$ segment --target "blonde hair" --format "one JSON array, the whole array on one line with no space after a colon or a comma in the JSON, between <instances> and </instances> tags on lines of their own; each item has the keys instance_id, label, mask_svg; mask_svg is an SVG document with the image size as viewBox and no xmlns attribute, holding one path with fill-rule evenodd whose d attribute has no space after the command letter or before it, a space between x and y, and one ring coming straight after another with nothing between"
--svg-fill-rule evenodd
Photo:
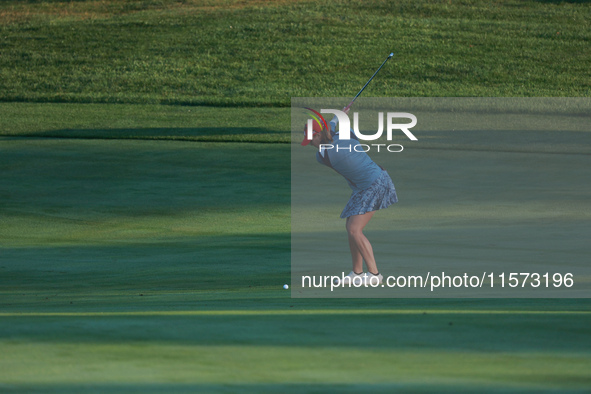
<instances>
[{"instance_id":1,"label":"blonde hair","mask_svg":"<svg viewBox=\"0 0 591 394\"><path fill-rule=\"evenodd\" d=\"M320 131L321 137L321 143L324 144L334 141L331 133L329 129L322 128L321 133Z\"/></svg>"}]
</instances>

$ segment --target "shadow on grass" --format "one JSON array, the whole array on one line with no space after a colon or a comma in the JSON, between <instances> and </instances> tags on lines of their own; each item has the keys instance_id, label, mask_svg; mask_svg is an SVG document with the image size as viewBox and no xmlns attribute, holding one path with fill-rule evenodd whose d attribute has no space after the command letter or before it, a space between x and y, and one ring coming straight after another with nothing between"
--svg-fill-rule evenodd
<instances>
[{"instance_id":1,"label":"shadow on grass","mask_svg":"<svg viewBox=\"0 0 591 394\"><path fill-rule=\"evenodd\" d=\"M349 384L343 383L332 384L328 383L307 384L303 383L234 384L226 383L215 384L211 383L157 383L111 384L106 383L96 384L31 384L0 386L4 393L19 393L23 392L46 393L106 393L167 393L171 394L184 393L274 393L327 393L331 392L346 393L389 393L401 391L408 393L446 393L469 392L504 393L516 389L515 385L504 382L499 382L493 387L484 387L480 384L460 382L447 382L421 383L408 382L404 383L353 383ZM524 388L522 384L518 390L521 393L540 393L540 388Z\"/></svg>"},{"instance_id":2,"label":"shadow on grass","mask_svg":"<svg viewBox=\"0 0 591 394\"><path fill-rule=\"evenodd\" d=\"M23 137L61 138L84 139L121 139L154 140L169 140L215 142L240 142L263 143L290 143L289 133L262 128L250 127L202 127L200 128L136 128L90 129L61 129L13 135L8 134L4 136Z\"/></svg>"},{"instance_id":3,"label":"shadow on grass","mask_svg":"<svg viewBox=\"0 0 591 394\"><path fill-rule=\"evenodd\" d=\"M14 303L44 301L68 302L64 296L71 300L88 295L111 297L124 297L119 301L125 305L124 299L134 303L140 294L146 294L142 302L149 302L148 298L169 294L186 294L188 300L198 301L206 291L241 291L277 283L278 288L289 281L290 233L266 234L169 236L164 233L159 237L148 237L144 240L103 240L90 238L77 244L3 248L0 270L0 288L5 296L3 302L11 302L7 297L12 294ZM34 294L49 294L34 301L36 297L30 298ZM93 246L93 242L104 244Z\"/></svg>"},{"instance_id":4,"label":"shadow on grass","mask_svg":"<svg viewBox=\"0 0 591 394\"><path fill-rule=\"evenodd\" d=\"M588 329L591 324L591 314L567 312L589 310L589 300L483 300L413 299L345 300L291 299L289 291L283 290L282 285L289 282L290 237L287 233L190 238L105 245L55 246L3 249L0 271L0 322L0 343L5 340L44 343L108 343L149 342L205 346L239 345L317 347L342 347L376 349L445 349L479 351L552 351L591 352ZM391 310L396 313L381 313L372 309ZM150 314L159 311L168 311L164 314ZM519 311L540 311L533 314ZM493 313L502 309L507 313Z\"/></svg>"},{"instance_id":5,"label":"shadow on grass","mask_svg":"<svg viewBox=\"0 0 591 394\"><path fill-rule=\"evenodd\" d=\"M575 312L589 310L589 300L539 300L395 299L358 300L291 299L289 291L283 290L282 283L289 283L290 236L286 234L252 234L248 236L224 236L105 246L74 246L4 249L0 272L0 341L67 344L109 344L152 343L191 346L288 346L311 348L344 348L382 350L430 349L461 351L591 352L588 328L591 324L591 314Z\"/></svg>"},{"instance_id":6,"label":"shadow on grass","mask_svg":"<svg viewBox=\"0 0 591 394\"><path fill-rule=\"evenodd\" d=\"M307 313L293 309L293 313L277 314L254 313L244 314L227 311L221 313L203 314L173 313L166 315L100 314L77 314L54 316L1 316L0 341L12 343L126 345L137 343L150 343L162 345L197 347L234 346L247 347L292 347L302 349L350 349L411 351L498 352L550 353L559 352L588 357L591 347L588 330L591 319L590 314L552 313L527 314L511 313L458 313L450 312L432 313L438 309L424 305L426 313L415 312L387 314L371 313L355 314Z\"/></svg>"}]
</instances>

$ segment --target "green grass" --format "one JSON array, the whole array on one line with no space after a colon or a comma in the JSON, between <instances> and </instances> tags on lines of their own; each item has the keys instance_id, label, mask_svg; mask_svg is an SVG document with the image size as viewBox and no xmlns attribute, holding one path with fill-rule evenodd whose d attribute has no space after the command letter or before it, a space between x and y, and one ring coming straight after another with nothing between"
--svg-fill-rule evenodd
<instances>
[{"instance_id":1,"label":"green grass","mask_svg":"<svg viewBox=\"0 0 591 394\"><path fill-rule=\"evenodd\" d=\"M390 51L397 55L366 90L367 96L589 96L589 3L581 1L322 1L54 1L0 1L0 175L0 393L149 392L455 392L586 392L591 386L590 302L585 299L293 299L281 286L290 281L290 186L289 107L291 96L353 96ZM435 185L453 197L446 185L463 183L449 167L461 172L462 151L481 159L475 147L483 145L528 166L539 156L542 170L553 143L560 144L563 163L582 163L576 169L565 165L549 174L558 186L581 198L565 211L544 211L550 224L558 214L563 224L584 223L587 201L584 187L574 189L571 179L587 179L588 133L570 133L567 141L551 133L515 135L518 146L510 150L493 135L476 137L459 131L465 145L425 138L425 148L401 166L397 186L416 204L400 216L399 231L412 228L419 240L438 232L440 243L449 238L438 226L463 215L459 209L424 209L440 196L432 192ZM522 190L538 187L540 180L517 170L512 187ZM419 244L423 256L441 256L438 243ZM495 215L491 207L474 205L471 212ZM499 246L499 253L512 253L513 241ZM511 189L494 190L500 198L510 196ZM518 213L523 207L515 201L506 206ZM507 169L500 161L490 172ZM411 178L424 187L413 189Z\"/></svg>"},{"instance_id":2,"label":"green grass","mask_svg":"<svg viewBox=\"0 0 591 394\"><path fill-rule=\"evenodd\" d=\"M290 281L289 145L285 144L228 144L176 141L27 138L14 137L0 140L1 247L0 272L0 388L6 392L319 392L338 390L346 392L437 391L524 392L562 392L589 388L591 314L588 300L531 299L519 300L400 300L396 299L344 300L291 299L281 285ZM439 173L425 165L416 169L426 184Z\"/></svg>"},{"instance_id":3,"label":"green grass","mask_svg":"<svg viewBox=\"0 0 591 394\"><path fill-rule=\"evenodd\" d=\"M90 139L137 139L230 142L287 143L290 139L290 110L283 108L263 108L197 107L150 105L96 104L14 103L0 103L0 136L9 137L75 138Z\"/></svg>"},{"instance_id":4,"label":"green grass","mask_svg":"<svg viewBox=\"0 0 591 394\"><path fill-rule=\"evenodd\" d=\"M583 389L588 382L589 359L581 345L589 319L589 315L541 313L534 317L500 313L485 315L449 312L432 314L428 307L419 313L402 311L393 315L344 313L338 315L289 312L277 316L264 314L247 316L232 312L210 315L172 313L162 316L112 316L10 317L13 340L3 348L14 354L9 363L1 363L9 384L42 392L110 391L123 392L319 392L331 391L358 392L389 392L402 389L417 392L447 391L492 392L565 392ZM359 339L358 333L368 329L368 324L383 328L371 339ZM568 327L570 338L559 336L550 327ZM262 339L260 331L264 326L267 334ZM56 340L66 334L69 341Z\"/></svg>"},{"instance_id":5,"label":"green grass","mask_svg":"<svg viewBox=\"0 0 591 394\"><path fill-rule=\"evenodd\" d=\"M449 2L405 0L396 2L378 1L269 2L259 1L187 1L134 1L34 2L2 1L0 8L0 100L100 103L151 103L232 106L289 106L290 96L353 96L388 54L394 51L395 57L373 82L366 94L376 96L587 96L590 92L588 65L591 61L589 48L591 8L587 2L515 1L494 2L470 0Z\"/></svg>"}]
</instances>

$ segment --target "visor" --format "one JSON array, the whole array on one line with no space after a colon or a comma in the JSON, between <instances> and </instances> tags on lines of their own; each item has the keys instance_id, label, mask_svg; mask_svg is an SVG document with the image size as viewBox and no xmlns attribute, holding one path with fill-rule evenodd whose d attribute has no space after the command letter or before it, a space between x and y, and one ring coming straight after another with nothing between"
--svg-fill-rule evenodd
<instances>
[{"instance_id":1,"label":"visor","mask_svg":"<svg viewBox=\"0 0 591 394\"><path fill-rule=\"evenodd\" d=\"M311 141L312 140L307 138L308 136L307 129L308 125L306 124L304 127L304 138L301 144L303 146L309 145ZM313 130L312 137L321 132L322 129L320 125L316 122L312 122L313 126Z\"/></svg>"}]
</instances>

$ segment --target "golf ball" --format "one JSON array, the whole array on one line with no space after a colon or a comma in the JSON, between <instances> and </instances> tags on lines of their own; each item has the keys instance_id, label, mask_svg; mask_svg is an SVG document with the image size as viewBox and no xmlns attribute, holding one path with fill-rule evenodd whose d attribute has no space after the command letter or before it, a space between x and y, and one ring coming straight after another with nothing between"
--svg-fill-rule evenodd
<instances>
[{"instance_id":1,"label":"golf ball","mask_svg":"<svg viewBox=\"0 0 591 394\"><path fill-rule=\"evenodd\" d=\"M290 287L286 284L284 284L283 287L284 289L288 289Z\"/></svg>"}]
</instances>

